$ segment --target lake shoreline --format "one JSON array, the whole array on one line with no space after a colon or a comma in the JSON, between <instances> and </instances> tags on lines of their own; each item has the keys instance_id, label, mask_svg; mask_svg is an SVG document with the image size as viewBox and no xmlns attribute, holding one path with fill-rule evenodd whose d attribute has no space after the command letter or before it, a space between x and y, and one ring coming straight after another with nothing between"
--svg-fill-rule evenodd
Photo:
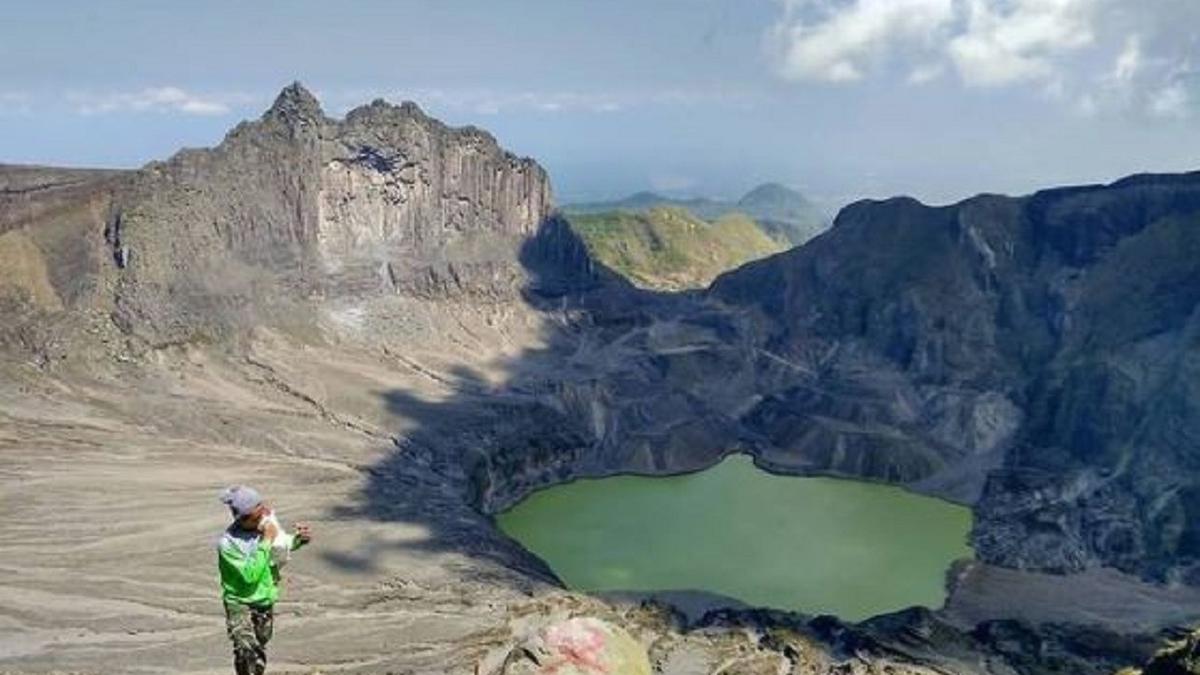
<instances>
[{"instance_id":1,"label":"lake shoreline","mask_svg":"<svg viewBox=\"0 0 1200 675\"><path fill-rule=\"evenodd\" d=\"M734 598L744 606L837 616L854 621L916 605L935 609L947 598L946 574L951 562L974 555L968 544L972 515L965 507L881 482L849 480L841 477L779 474L764 470L750 453L729 453L711 468L666 476L626 475L578 479L534 492L495 518L498 528L532 554L545 561L567 588L588 592L677 593L681 590Z\"/></svg>"}]
</instances>

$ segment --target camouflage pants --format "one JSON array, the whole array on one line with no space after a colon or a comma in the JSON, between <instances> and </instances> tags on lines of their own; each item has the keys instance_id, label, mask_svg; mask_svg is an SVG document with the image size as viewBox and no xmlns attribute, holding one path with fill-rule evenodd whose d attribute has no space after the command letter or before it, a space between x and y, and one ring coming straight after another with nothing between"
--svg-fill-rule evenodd
<instances>
[{"instance_id":1,"label":"camouflage pants","mask_svg":"<svg viewBox=\"0 0 1200 675\"><path fill-rule=\"evenodd\" d=\"M266 645L273 635L273 610L272 606L258 607L226 602L225 604L227 633L233 645L234 664L237 675L263 675L266 667Z\"/></svg>"}]
</instances>

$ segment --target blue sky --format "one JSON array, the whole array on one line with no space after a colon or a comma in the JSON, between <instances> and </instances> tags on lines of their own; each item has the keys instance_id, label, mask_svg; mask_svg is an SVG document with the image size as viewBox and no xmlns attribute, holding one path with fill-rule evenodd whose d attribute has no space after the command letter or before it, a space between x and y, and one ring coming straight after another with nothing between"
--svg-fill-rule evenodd
<instances>
[{"instance_id":1,"label":"blue sky","mask_svg":"<svg viewBox=\"0 0 1200 675\"><path fill-rule=\"evenodd\" d=\"M0 25L0 162L134 167L185 146L215 145L233 123L259 115L282 86L298 78L317 94L332 116L379 96L395 101L410 99L450 123L482 125L514 152L535 157L550 170L560 201L605 198L646 188L681 194L736 195L761 181L776 180L798 188L831 208L857 198L905 193L941 203L982 191L1021 193L1047 185L1111 180L1132 172L1200 169L1200 2L1190 0L456 0L376 2L70 2L6 0Z\"/></svg>"}]
</instances>

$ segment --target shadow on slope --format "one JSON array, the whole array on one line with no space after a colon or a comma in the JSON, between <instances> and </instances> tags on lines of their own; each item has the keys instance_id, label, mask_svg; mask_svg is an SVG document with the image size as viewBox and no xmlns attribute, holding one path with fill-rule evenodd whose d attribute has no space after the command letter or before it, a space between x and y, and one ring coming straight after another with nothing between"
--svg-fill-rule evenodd
<instances>
[{"instance_id":1,"label":"shadow on slope","mask_svg":"<svg viewBox=\"0 0 1200 675\"><path fill-rule=\"evenodd\" d=\"M602 341L653 321L656 312L668 313L689 302L691 296L638 290L614 273L591 260L583 243L562 218L550 217L521 248L518 259L527 280L516 302L525 306L543 321L539 343L502 364L504 375L501 382L463 365L441 374L453 394L437 401L408 390L394 389L381 393L388 413L413 425L400 437L395 437L386 458L370 469L358 503L333 513L334 518L353 517L418 525L428 533L423 541L394 544L375 540L353 553L325 552L326 560L346 570L365 571L378 569L378 558L393 545L428 554L455 553L496 567L472 565L461 570L474 577L490 575L525 588L532 578L558 583L547 565L498 531L490 514L505 503L510 486L499 487L496 481L512 481L512 492L518 493L570 479L598 441L597 431L563 393L569 379L577 382L596 375L576 357L600 334ZM604 309L604 327L594 324L597 309Z\"/></svg>"}]
</instances>

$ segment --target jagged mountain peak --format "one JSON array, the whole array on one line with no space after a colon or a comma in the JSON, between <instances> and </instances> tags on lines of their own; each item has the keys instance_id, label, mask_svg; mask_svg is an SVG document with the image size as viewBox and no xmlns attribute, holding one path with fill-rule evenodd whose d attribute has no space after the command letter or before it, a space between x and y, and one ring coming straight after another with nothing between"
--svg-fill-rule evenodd
<instances>
[{"instance_id":1,"label":"jagged mountain peak","mask_svg":"<svg viewBox=\"0 0 1200 675\"><path fill-rule=\"evenodd\" d=\"M395 126L406 121L411 121L457 138L475 137L483 140L488 144L499 147L499 143L491 133L474 125L458 126L451 126L428 114L414 101L404 100L399 103L393 103L381 98L377 98L369 103L353 108L346 113L344 121L349 128L364 129L377 129Z\"/></svg>"},{"instance_id":2,"label":"jagged mountain peak","mask_svg":"<svg viewBox=\"0 0 1200 675\"><path fill-rule=\"evenodd\" d=\"M545 171L532 160L518 158L501 147L491 135L472 127L453 128L427 115L414 103L391 104L379 99L350 111L342 120L325 115L317 98L298 81L284 88L260 119L239 123L216 148L184 150L129 177L130 187L114 194L104 244L121 281L111 300L123 330L153 345L201 334L224 337L252 325L269 325L287 302L306 303L317 294L335 304L391 295L430 297L515 297L534 285L551 283L528 270L527 252L539 250L534 240L552 214L551 188ZM246 298L235 312L228 298L237 292ZM570 257L575 270L586 276L586 262Z\"/></svg>"},{"instance_id":3,"label":"jagged mountain peak","mask_svg":"<svg viewBox=\"0 0 1200 675\"><path fill-rule=\"evenodd\" d=\"M278 119L291 123L302 121L316 121L322 119L324 115L320 102L313 94L298 81L295 81L280 91L272 105L264 115L264 119Z\"/></svg>"},{"instance_id":4,"label":"jagged mountain peak","mask_svg":"<svg viewBox=\"0 0 1200 675\"><path fill-rule=\"evenodd\" d=\"M415 101L405 100L397 104L380 97L374 99L369 103L355 107L346 113L345 120L350 121L375 118L384 115L399 115L419 119L431 119Z\"/></svg>"}]
</instances>

